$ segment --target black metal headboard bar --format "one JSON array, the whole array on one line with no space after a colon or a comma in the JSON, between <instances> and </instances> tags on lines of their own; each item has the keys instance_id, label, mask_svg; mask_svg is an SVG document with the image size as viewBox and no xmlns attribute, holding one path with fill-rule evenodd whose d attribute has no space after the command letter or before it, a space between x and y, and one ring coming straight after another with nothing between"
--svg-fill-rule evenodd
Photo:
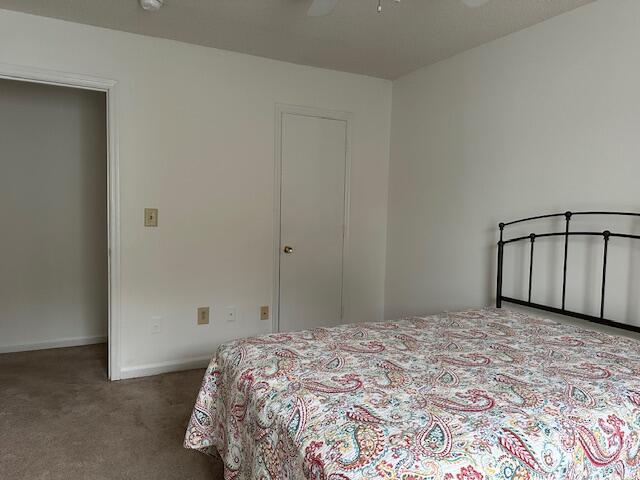
<instances>
[{"instance_id":1,"label":"black metal headboard bar","mask_svg":"<svg viewBox=\"0 0 640 480\"><path fill-rule=\"evenodd\" d=\"M640 217L640 213L630 212L614 212L592 211L586 211L582 212L567 212L550 214L535 216L503 223L504 227L516 224L521 223L537 220L558 217L566 217L568 213L572 216L591 215L608 215L627 216L631 216Z\"/></svg>"},{"instance_id":2,"label":"black metal headboard bar","mask_svg":"<svg viewBox=\"0 0 640 480\"><path fill-rule=\"evenodd\" d=\"M568 211L564 213L541 215L499 224L500 234L500 239L498 243L498 261L496 307L501 308L503 301L590 321L597 323L640 333L640 327L611 320L604 318L608 252L610 238L624 238L640 240L640 235L621 233L613 233L608 230L600 231L586 231L574 232L570 231L570 222L573 216L588 215L627 216L640 217L640 213L624 212L605 212L601 211L573 212ZM600 311L599 317L569 310L566 309L567 266L569 238L576 236L599 236L603 238L603 266L601 286ZM547 237L564 237L563 279L562 290L562 306L559 308L532 302L532 288L534 247L536 239ZM502 293L503 282L504 250L505 245L526 240L530 241L528 300L523 300L505 296ZM565 217L565 232L532 233L526 236L517 237L504 240L504 228L516 224L554 217Z\"/></svg>"},{"instance_id":3,"label":"black metal headboard bar","mask_svg":"<svg viewBox=\"0 0 640 480\"><path fill-rule=\"evenodd\" d=\"M553 233L532 234L503 241L504 245L524 240L530 240L532 235L536 238L553 237L560 236L564 237L568 235L569 236L598 236L602 237L604 234L604 232L551 232ZM640 235L624 234L615 233L609 232L609 237L625 238L636 239L640 239Z\"/></svg>"}]
</instances>

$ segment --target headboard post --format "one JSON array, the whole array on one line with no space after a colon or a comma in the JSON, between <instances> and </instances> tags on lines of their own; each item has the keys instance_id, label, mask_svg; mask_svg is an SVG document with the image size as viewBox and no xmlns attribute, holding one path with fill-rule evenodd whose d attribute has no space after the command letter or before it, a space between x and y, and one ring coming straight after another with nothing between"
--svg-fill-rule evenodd
<instances>
[{"instance_id":1,"label":"headboard post","mask_svg":"<svg viewBox=\"0 0 640 480\"><path fill-rule=\"evenodd\" d=\"M530 237L530 261L529 272L528 295L528 302L531 302L532 292L533 265L534 251L534 246L536 238L536 234L531 232Z\"/></svg>"},{"instance_id":2,"label":"headboard post","mask_svg":"<svg viewBox=\"0 0 640 480\"><path fill-rule=\"evenodd\" d=\"M562 308L564 311L566 304L566 289L567 271L568 249L569 237L570 225L570 221L573 214L570 210L564 213L565 219L565 229L564 250L563 273L562 301Z\"/></svg>"},{"instance_id":3,"label":"headboard post","mask_svg":"<svg viewBox=\"0 0 640 480\"><path fill-rule=\"evenodd\" d=\"M502 286L503 268L504 246L503 235L505 224L501 222L498 226L500 230L500 239L498 243L497 271L497 277L496 304L496 308L502 308Z\"/></svg>"},{"instance_id":4,"label":"headboard post","mask_svg":"<svg viewBox=\"0 0 640 480\"><path fill-rule=\"evenodd\" d=\"M609 240L611 236L611 232L607 230L603 232L604 243L603 264L603 268L601 290L600 319L604 319L605 293L606 286L607 266L608 248Z\"/></svg>"}]
</instances>

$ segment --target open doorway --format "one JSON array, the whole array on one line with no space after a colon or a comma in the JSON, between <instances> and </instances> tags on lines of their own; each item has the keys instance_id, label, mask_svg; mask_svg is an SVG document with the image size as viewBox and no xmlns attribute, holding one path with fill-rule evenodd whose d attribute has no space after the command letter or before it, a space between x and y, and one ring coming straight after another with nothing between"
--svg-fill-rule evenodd
<instances>
[{"instance_id":1,"label":"open doorway","mask_svg":"<svg viewBox=\"0 0 640 480\"><path fill-rule=\"evenodd\" d=\"M0 260L0 353L101 344L104 348L94 348L108 373L107 346L109 327L109 297L108 156L107 93L100 91L0 78L0 221L3 230Z\"/></svg>"}]
</instances>

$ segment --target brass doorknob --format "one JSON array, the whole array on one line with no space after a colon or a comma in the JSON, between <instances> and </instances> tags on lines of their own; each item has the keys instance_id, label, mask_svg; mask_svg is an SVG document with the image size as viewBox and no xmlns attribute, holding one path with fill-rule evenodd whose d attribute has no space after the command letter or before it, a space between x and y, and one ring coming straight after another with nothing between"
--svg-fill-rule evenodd
<instances>
[{"instance_id":1,"label":"brass doorknob","mask_svg":"<svg viewBox=\"0 0 640 480\"><path fill-rule=\"evenodd\" d=\"M294 250L293 247L289 246L284 246L283 251L285 252L283 253L289 254L293 253Z\"/></svg>"}]
</instances>

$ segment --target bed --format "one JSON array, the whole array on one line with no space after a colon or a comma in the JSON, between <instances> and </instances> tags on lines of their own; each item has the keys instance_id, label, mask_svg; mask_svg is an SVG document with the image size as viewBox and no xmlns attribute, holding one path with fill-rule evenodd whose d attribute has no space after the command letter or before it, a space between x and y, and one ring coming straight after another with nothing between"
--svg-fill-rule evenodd
<instances>
[{"instance_id":1,"label":"bed","mask_svg":"<svg viewBox=\"0 0 640 480\"><path fill-rule=\"evenodd\" d=\"M220 346L206 372L185 437L185 447L220 455L224 463L226 479L354 480L358 479L411 480L640 479L640 341L520 312L499 308L486 308L378 323L357 324L242 339ZM505 301L498 276L498 302ZM602 316L592 319L601 323L609 322ZM501 235L499 251L507 244Z\"/></svg>"}]
</instances>

